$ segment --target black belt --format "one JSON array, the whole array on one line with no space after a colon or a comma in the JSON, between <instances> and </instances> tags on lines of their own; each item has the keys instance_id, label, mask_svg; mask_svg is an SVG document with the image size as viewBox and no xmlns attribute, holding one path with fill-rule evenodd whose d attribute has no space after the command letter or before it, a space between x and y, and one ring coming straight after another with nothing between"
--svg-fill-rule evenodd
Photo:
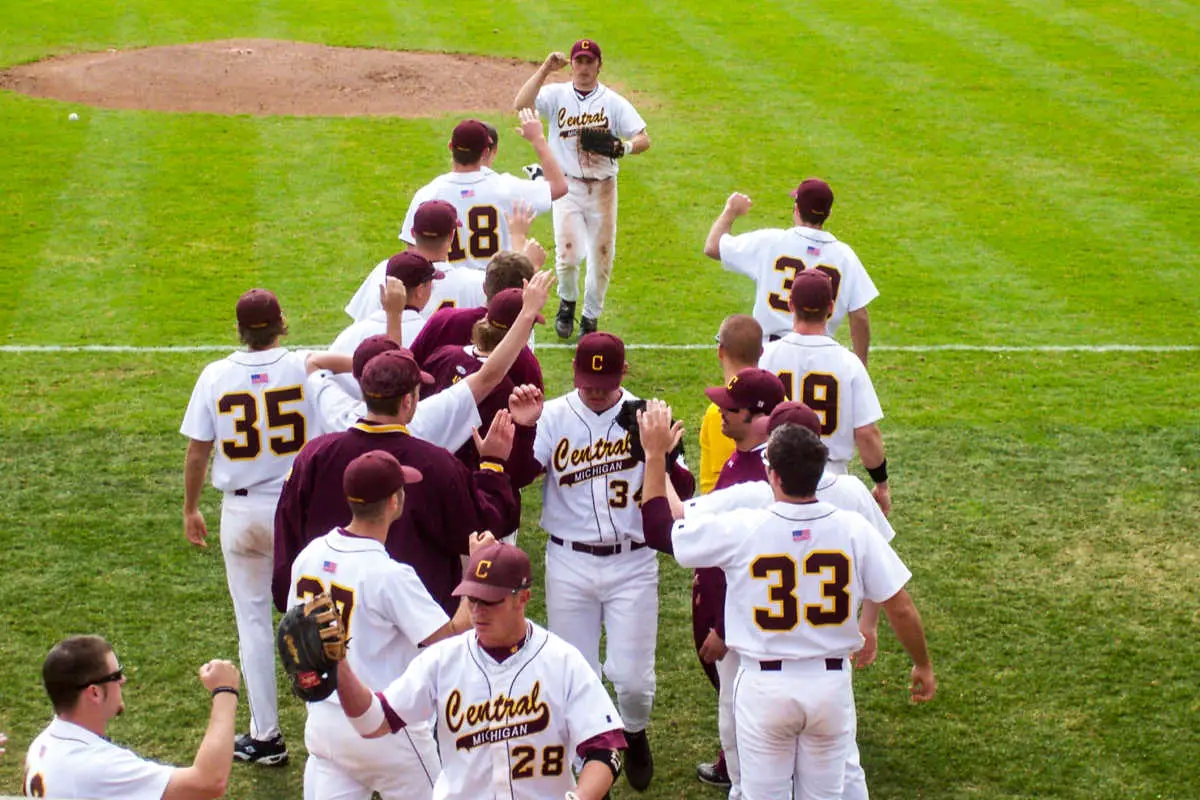
<instances>
[{"instance_id":1,"label":"black belt","mask_svg":"<svg viewBox=\"0 0 1200 800\"><path fill-rule=\"evenodd\" d=\"M621 553L624 546L620 543L608 545L592 545L573 541L569 543L571 550L595 556L605 557ZM646 547L645 542L631 542L628 552L632 552ZM549 540L553 543L560 546L567 546L567 542L556 536L550 535Z\"/></svg>"},{"instance_id":2,"label":"black belt","mask_svg":"<svg viewBox=\"0 0 1200 800\"><path fill-rule=\"evenodd\" d=\"M616 177L612 176L605 178L583 177L567 175L571 179L587 183L597 183L612 180Z\"/></svg>"},{"instance_id":3,"label":"black belt","mask_svg":"<svg viewBox=\"0 0 1200 800\"><path fill-rule=\"evenodd\" d=\"M246 497L249 493L247 489L238 489L233 492L234 495L240 497Z\"/></svg>"},{"instance_id":4,"label":"black belt","mask_svg":"<svg viewBox=\"0 0 1200 800\"><path fill-rule=\"evenodd\" d=\"M773 342L781 340L784 336L780 334L771 334L768 338L768 342Z\"/></svg>"},{"instance_id":5,"label":"black belt","mask_svg":"<svg viewBox=\"0 0 1200 800\"><path fill-rule=\"evenodd\" d=\"M761 671L766 671L771 672L782 671L783 665L783 660L773 660L771 661L760 661L759 666ZM825 658L825 666L827 671L841 671L843 668L843 658Z\"/></svg>"}]
</instances>

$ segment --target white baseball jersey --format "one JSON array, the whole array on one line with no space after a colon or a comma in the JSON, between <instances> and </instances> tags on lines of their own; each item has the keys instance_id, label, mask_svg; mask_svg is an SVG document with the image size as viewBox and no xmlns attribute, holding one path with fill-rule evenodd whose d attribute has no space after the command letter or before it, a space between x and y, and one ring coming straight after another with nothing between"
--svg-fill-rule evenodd
<instances>
[{"instance_id":1,"label":"white baseball jersey","mask_svg":"<svg viewBox=\"0 0 1200 800\"><path fill-rule=\"evenodd\" d=\"M216 441L212 470L212 485L224 492L253 488L279 493L295 457L310 437L308 426L314 410L305 393L306 372L306 353L279 348L262 351L239 351L208 365L202 372L195 386L180 429L183 435L198 441Z\"/></svg>"},{"instance_id":2,"label":"white baseball jersey","mask_svg":"<svg viewBox=\"0 0 1200 800\"><path fill-rule=\"evenodd\" d=\"M840 509L859 513L876 528L886 541L891 542L895 535L895 531L865 484L854 475L825 472L821 478L816 491L816 498ZM683 502L684 518L697 515L722 513L742 508L759 509L764 508L774 502L774 494L767 481L753 481L732 485Z\"/></svg>"},{"instance_id":3,"label":"white baseball jersey","mask_svg":"<svg viewBox=\"0 0 1200 800\"><path fill-rule=\"evenodd\" d=\"M638 399L624 388L619 402L603 414L597 414L585 406L576 390L546 403L537 425L534 447L534 460L546 467L541 525L546 531L565 540L592 543L615 543L627 539L644 541L639 504L645 466L630 456L630 435L615 420L623 402Z\"/></svg>"},{"instance_id":4,"label":"white baseball jersey","mask_svg":"<svg viewBox=\"0 0 1200 800\"><path fill-rule=\"evenodd\" d=\"M800 401L812 408L822 420L821 436L829 451L829 461L841 465L841 472L855 451L854 430L882 419L883 414L868 372L855 354L826 335L804 335L792 332L765 347L758 366L775 374L781 379L788 399Z\"/></svg>"},{"instance_id":5,"label":"white baseball jersey","mask_svg":"<svg viewBox=\"0 0 1200 800\"><path fill-rule=\"evenodd\" d=\"M486 305L486 299L483 289L484 272L467 268L458 269L446 262L435 262L434 266L445 274L444 278L433 282L430 300L419 314L426 320L441 307L453 307L468 308ZM345 308L346 313L356 321L362 321L373 313L383 310L379 299L379 288L386 280L386 259L372 270Z\"/></svg>"},{"instance_id":6,"label":"white baseball jersey","mask_svg":"<svg viewBox=\"0 0 1200 800\"><path fill-rule=\"evenodd\" d=\"M329 348L330 352L352 356L359 345L367 338L374 335L382 335L387 333L387 324L386 313L380 308L361 320L350 324L337 337ZM402 329L402 345L408 349L416 338L424 324L425 318L414 308L405 308L401 317ZM434 286L439 282L434 280Z\"/></svg>"},{"instance_id":7,"label":"white baseball jersey","mask_svg":"<svg viewBox=\"0 0 1200 800\"><path fill-rule=\"evenodd\" d=\"M677 521L672 530L672 542L676 560L685 567L722 567L728 582L725 607L726 643L745 660L802 659L845 656L861 648L863 641L857 625L858 608L864 598L881 604L902 589L912 575L876 529L860 515L819 501L805 504L773 503L765 509L746 509L715 515L696 515Z\"/></svg>"},{"instance_id":8,"label":"white baseball jersey","mask_svg":"<svg viewBox=\"0 0 1200 800\"><path fill-rule=\"evenodd\" d=\"M530 204L536 213L545 213L551 209L551 189L547 180L530 181L505 173L498 173L486 167L477 171L445 173L415 192L398 237L411 245L415 242L412 230L416 211L421 203L431 200L445 200L456 208L461 224L452 241L447 261L453 266L484 271L492 255L511 248L511 238L505 214L511 213L514 201L520 199Z\"/></svg>"},{"instance_id":9,"label":"white baseball jersey","mask_svg":"<svg viewBox=\"0 0 1200 800\"><path fill-rule=\"evenodd\" d=\"M57 717L32 741L27 753L23 791L26 796L52 798L88 798L95 800L161 800L174 768L140 758L135 754L80 726Z\"/></svg>"},{"instance_id":10,"label":"white baseball jersey","mask_svg":"<svg viewBox=\"0 0 1200 800\"><path fill-rule=\"evenodd\" d=\"M763 229L739 235L724 234L719 241L721 263L727 269L747 276L756 281L755 303L752 313L763 329L764 341L771 335L783 335L792 330L792 313L787 306L795 273L808 269L820 269L831 278L834 295L834 309L825 330L832 337L848 312L867 306L879 293L854 251L827 231L804 227L794 227L787 229Z\"/></svg>"},{"instance_id":11,"label":"white baseball jersey","mask_svg":"<svg viewBox=\"0 0 1200 800\"><path fill-rule=\"evenodd\" d=\"M483 424L470 386L464 381L459 382L418 403L413 419L406 426L411 435L454 452L471 438L472 431ZM322 370L310 374L307 383L307 391L314 408L310 437L345 430L367 415L366 403L347 392L342 384L333 373Z\"/></svg>"},{"instance_id":12,"label":"white baseball jersey","mask_svg":"<svg viewBox=\"0 0 1200 800\"><path fill-rule=\"evenodd\" d=\"M646 123L628 100L601 83L585 96L581 96L570 82L544 84L537 94L536 107L540 115L549 121L548 141L553 154L568 176L577 178L600 179L614 177L619 170L616 159L580 150L578 134L582 128L598 128L610 131L623 139L627 139L646 129Z\"/></svg>"},{"instance_id":13,"label":"white baseball jersey","mask_svg":"<svg viewBox=\"0 0 1200 800\"><path fill-rule=\"evenodd\" d=\"M404 674L381 693L386 703L402 720L424 719L436 713L443 770L434 787L434 800L497 798L508 800L560 800L575 784L571 768L578 746L603 733L622 729L623 724L598 677L574 647L530 621L522 649L499 663L480 647L473 632L445 640L422 651Z\"/></svg>"},{"instance_id":14,"label":"white baseball jersey","mask_svg":"<svg viewBox=\"0 0 1200 800\"><path fill-rule=\"evenodd\" d=\"M346 657L354 671L368 686L382 686L404 671L417 655L419 644L448 622L449 618L439 604L434 601L411 566L392 560L382 542L336 529L309 543L294 560L291 572L294 605L302 603L323 592L329 592L348 636L354 638ZM336 694L322 702L337 703Z\"/></svg>"}]
</instances>

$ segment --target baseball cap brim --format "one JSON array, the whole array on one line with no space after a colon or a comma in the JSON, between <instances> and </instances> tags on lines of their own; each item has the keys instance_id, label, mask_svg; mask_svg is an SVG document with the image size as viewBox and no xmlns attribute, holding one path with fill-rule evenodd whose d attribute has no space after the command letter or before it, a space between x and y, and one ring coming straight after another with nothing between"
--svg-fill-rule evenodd
<instances>
[{"instance_id":1,"label":"baseball cap brim","mask_svg":"<svg viewBox=\"0 0 1200 800\"><path fill-rule=\"evenodd\" d=\"M621 373L612 374L604 373L596 373L585 370L577 369L575 371L575 385L579 388L603 390L614 390L620 387L623 377Z\"/></svg>"},{"instance_id":2,"label":"baseball cap brim","mask_svg":"<svg viewBox=\"0 0 1200 800\"><path fill-rule=\"evenodd\" d=\"M428 373L423 370L419 370L420 378L421 383L425 385L431 385L436 383L435 377Z\"/></svg>"},{"instance_id":3,"label":"baseball cap brim","mask_svg":"<svg viewBox=\"0 0 1200 800\"><path fill-rule=\"evenodd\" d=\"M452 591L452 596L459 597L471 597L490 603L500 602L515 590L468 580L464 580Z\"/></svg>"},{"instance_id":4,"label":"baseball cap brim","mask_svg":"<svg viewBox=\"0 0 1200 800\"><path fill-rule=\"evenodd\" d=\"M409 466L401 465L401 471L404 477L405 485L409 485L422 482L423 478L423 474L418 470Z\"/></svg>"},{"instance_id":5,"label":"baseball cap brim","mask_svg":"<svg viewBox=\"0 0 1200 800\"><path fill-rule=\"evenodd\" d=\"M705 388L705 394L710 400L721 409L729 411L736 411L742 408L736 401L726 387L722 386Z\"/></svg>"},{"instance_id":6,"label":"baseball cap brim","mask_svg":"<svg viewBox=\"0 0 1200 800\"><path fill-rule=\"evenodd\" d=\"M769 415L760 415L752 420L750 428L751 434L756 437L764 437L768 436L770 432L769 423Z\"/></svg>"},{"instance_id":7,"label":"baseball cap brim","mask_svg":"<svg viewBox=\"0 0 1200 800\"><path fill-rule=\"evenodd\" d=\"M433 280L440 280L445 278L446 276L444 272L440 270L435 268L432 277Z\"/></svg>"}]
</instances>

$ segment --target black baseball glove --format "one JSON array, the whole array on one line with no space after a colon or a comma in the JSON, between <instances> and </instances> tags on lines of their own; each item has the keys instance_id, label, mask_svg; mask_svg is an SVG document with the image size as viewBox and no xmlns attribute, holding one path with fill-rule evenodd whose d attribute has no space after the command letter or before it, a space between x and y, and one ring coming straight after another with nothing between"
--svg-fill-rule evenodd
<instances>
[{"instance_id":1,"label":"black baseball glove","mask_svg":"<svg viewBox=\"0 0 1200 800\"><path fill-rule=\"evenodd\" d=\"M647 405L646 399L624 401L615 420L619 426L630 434L630 456L640 462L644 462L646 455L640 440L640 431L637 418L637 412L645 409ZM668 470L684 452L683 440L677 446L667 454L666 461Z\"/></svg>"},{"instance_id":2,"label":"black baseball glove","mask_svg":"<svg viewBox=\"0 0 1200 800\"><path fill-rule=\"evenodd\" d=\"M326 699L336 690L338 662L345 658L347 640L341 621L328 594L324 593L314 597L306 603L293 606L281 620L277 635L277 646L281 661L291 680L293 692L304 701L316 702Z\"/></svg>"},{"instance_id":3,"label":"black baseball glove","mask_svg":"<svg viewBox=\"0 0 1200 800\"><path fill-rule=\"evenodd\" d=\"M579 135L581 149L611 158L622 158L625 154L624 145L621 139L606 129L596 128L582 128Z\"/></svg>"}]
</instances>

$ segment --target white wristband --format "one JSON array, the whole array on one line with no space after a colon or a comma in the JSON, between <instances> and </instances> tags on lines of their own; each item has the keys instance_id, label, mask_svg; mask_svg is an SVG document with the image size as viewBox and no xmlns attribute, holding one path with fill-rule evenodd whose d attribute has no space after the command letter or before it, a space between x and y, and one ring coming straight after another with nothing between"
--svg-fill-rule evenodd
<instances>
[{"instance_id":1,"label":"white wristband","mask_svg":"<svg viewBox=\"0 0 1200 800\"><path fill-rule=\"evenodd\" d=\"M633 145L631 141L622 141L622 147L625 155L631 154L633 149Z\"/></svg>"},{"instance_id":2,"label":"white wristband","mask_svg":"<svg viewBox=\"0 0 1200 800\"><path fill-rule=\"evenodd\" d=\"M382 705L378 697L373 692L370 706L363 715L356 717L348 717L349 722L361 736L368 737L376 733L386 720Z\"/></svg>"}]
</instances>

